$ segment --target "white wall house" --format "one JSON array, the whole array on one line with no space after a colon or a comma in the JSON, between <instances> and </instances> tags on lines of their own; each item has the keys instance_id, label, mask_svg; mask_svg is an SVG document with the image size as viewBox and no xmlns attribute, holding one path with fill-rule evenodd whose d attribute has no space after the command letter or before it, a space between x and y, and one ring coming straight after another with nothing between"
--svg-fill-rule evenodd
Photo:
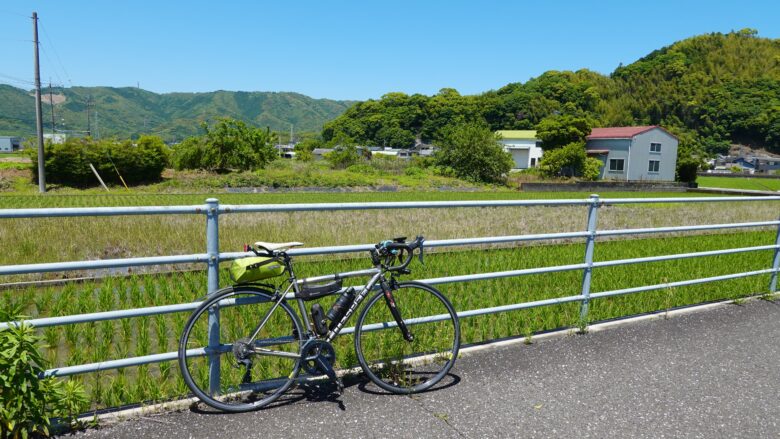
<instances>
[{"instance_id":1,"label":"white wall house","mask_svg":"<svg viewBox=\"0 0 780 439\"><path fill-rule=\"evenodd\" d=\"M502 137L500 141L503 145L505 151L509 152L512 156L514 162L513 169L525 169L537 167L542 156L543 152L540 146L541 142L536 136L536 130L501 130L496 132Z\"/></svg>"},{"instance_id":2,"label":"white wall house","mask_svg":"<svg viewBox=\"0 0 780 439\"><path fill-rule=\"evenodd\" d=\"M678 145L678 139L662 127L656 126L634 126L632 127L618 127L594 128L587 138L586 149L589 156L598 158L603 164L601 178L611 180L644 181L674 181L675 175Z\"/></svg>"}]
</instances>

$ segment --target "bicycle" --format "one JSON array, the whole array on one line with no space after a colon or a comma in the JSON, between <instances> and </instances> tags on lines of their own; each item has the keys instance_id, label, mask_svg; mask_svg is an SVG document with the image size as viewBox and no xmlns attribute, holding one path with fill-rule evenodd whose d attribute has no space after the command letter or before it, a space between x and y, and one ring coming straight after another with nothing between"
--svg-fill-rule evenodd
<instances>
[{"instance_id":1,"label":"bicycle","mask_svg":"<svg viewBox=\"0 0 780 439\"><path fill-rule=\"evenodd\" d=\"M458 356L460 344L460 326L458 316L448 299L434 287L415 281L399 282L395 276L412 273L408 268L417 249L422 264L424 238L419 236L409 244L405 238L383 241L369 251L373 268L300 279L296 279L292 258L286 251L303 244L295 242L277 244L261 242L245 247L245 251L252 250L258 257L246 261L259 277L277 276L287 272L288 277L276 286L252 280L225 288L208 297L192 314L184 327L178 350L179 366L186 384L199 399L211 407L228 412L242 412L262 408L275 401L298 381L301 369L311 378L326 376L343 392L342 380L336 370L336 352L332 343L343 332L345 324L373 290L378 289L368 300L358 316L353 331L355 352L359 366L368 378L382 389L391 393L406 394L428 390L448 374ZM306 308L306 302L337 294L338 298L326 313L318 302ZM358 291L353 287L343 288L343 279L369 276L369 281ZM346 359L347 372L358 371L350 357ZM297 301L298 313L288 303ZM214 325L217 318L220 322L219 332Z\"/></svg>"}]
</instances>

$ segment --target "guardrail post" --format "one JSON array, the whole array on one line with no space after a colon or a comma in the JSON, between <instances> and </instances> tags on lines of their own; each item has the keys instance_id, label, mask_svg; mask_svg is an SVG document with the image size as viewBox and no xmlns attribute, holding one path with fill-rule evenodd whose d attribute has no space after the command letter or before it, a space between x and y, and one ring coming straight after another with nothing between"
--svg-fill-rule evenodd
<instances>
[{"instance_id":1,"label":"guardrail post","mask_svg":"<svg viewBox=\"0 0 780 439\"><path fill-rule=\"evenodd\" d=\"M586 239L585 254L585 261L586 266L583 271L582 285L581 294L583 297L581 304L580 315L580 330L583 331L587 328L590 292L592 273L593 258L596 234L598 209L600 205L599 200L599 195L593 193L590 198L591 204L589 205L587 231L589 234Z\"/></svg>"},{"instance_id":2,"label":"guardrail post","mask_svg":"<svg viewBox=\"0 0 780 439\"><path fill-rule=\"evenodd\" d=\"M206 200L206 242L208 258L207 279L207 290L209 295L214 294L219 288L219 240L218 227L219 205L218 200L214 198L210 198ZM220 332L219 309L215 307L214 309L209 310L208 323L208 347L216 352L220 345ZM209 358L209 388L212 395L219 395L220 385L220 355L211 355Z\"/></svg>"},{"instance_id":3,"label":"guardrail post","mask_svg":"<svg viewBox=\"0 0 780 439\"><path fill-rule=\"evenodd\" d=\"M778 273L777 271L780 267L780 248L775 248L774 252L773 263L773 272L771 273L771 277L769 289L770 294L777 292L777 283ZM780 225L778 225L778 229L776 237L775 245L780 247Z\"/></svg>"}]
</instances>

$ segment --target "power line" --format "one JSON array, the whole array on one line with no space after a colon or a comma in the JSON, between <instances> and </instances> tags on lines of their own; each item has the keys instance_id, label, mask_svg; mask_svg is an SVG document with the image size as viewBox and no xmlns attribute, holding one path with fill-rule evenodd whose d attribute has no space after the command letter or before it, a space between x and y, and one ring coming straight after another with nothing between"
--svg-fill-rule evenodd
<instances>
[{"instance_id":1,"label":"power line","mask_svg":"<svg viewBox=\"0 0 780 439\"><path fill-rule=\"evenodd\" d=\"M39 48L40 47L46 59L48 64L52 65L52 67L54 67L54 64L49 57L47 52L44 46L40 44ZM63 82L56 69L57 68L51 68L54 74L54 75L61 84Z\"/></svg>"},{"instance_id":2,"label":"power line","mask_svg":"<svg viewBox=\"0 0 780 439\"><path fill-rule=\"evenodd\" d=\"M53 52L55 57L57 60L67 80L71 87L73 86L70 76L64 66L52 41L49 37L45 26L41 25L41 28L43 32L44 36L48 42Z\"/></svg>"}]
</instances>

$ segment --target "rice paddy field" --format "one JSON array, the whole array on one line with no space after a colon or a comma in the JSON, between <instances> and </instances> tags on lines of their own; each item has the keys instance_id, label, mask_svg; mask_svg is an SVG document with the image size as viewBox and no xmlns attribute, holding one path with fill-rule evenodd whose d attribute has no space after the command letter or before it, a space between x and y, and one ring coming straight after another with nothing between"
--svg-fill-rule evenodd
<instances>
[{"instance_id":1,"label":"rice paddy field","mask_svg":"<svg viewBox=\"0 0 780 439\"><path fill-rule=\"evenodd\" d=\"M395 236L423 234L429 239L438 239L584 230L586 221L586 207L526 207L343 212L303 212L284 214L233 214L220 217L220 250L237 251L242 243L258 240L299 240L310 246L368 243ZM2 220L0 231L0 265L203 252L205 222L202 216ZM0 305L4 311L32 316L58 316L196 301L206 294L206 279L201 267L180 267L200 270L168 273L145 271L114 273L99 279L45 286L18 287L0 290ZM44 353L52 367L72 365L174 351L188 314L172 314L39 329L46 342ZM583 260L584 246L581 240L531 244L439 249L426 255L425 265L413 262L409 280L579 263ZM777 218L780 204L773 202L607 206L599 210L599 229L608 229L768 220ZM595 269L591 291L595 292L770 268L773 251L756 252ZM582 272L572 271L437 286L460 311L573 295L580 293ZM595 300L591 304L591 322L721 299L730 299L768 292L769 274L753 277ZM96 408L177 398L188 393L174 361L72 377L85 383ZM594 250L597 261L772 244L777 231L765 229L731 233L668 234L661 237L598 241ZM579 325L579 303L573 303L462 319L462 343L474 343L504 337L523 337L536 332ZM219 194L222 203L261 203L470 199L529 197L529 194L494 192L462 193L263 194ZM200 204L205 195L142 195L102 198L85 196L0 197L0 208L110 205ZM300 257L296 266L299 277L365 268L371 264L364 254ZM352 336L342 336L335 342L339 368L356 365ZM57 279L95 273L62 273L7 277L4 281ZM223 321L224 334L236 333L242 326L238 320ZM554 198L583 198L588 194L530 194ZM223 263L220 285L230 285ZM335 297L318 300L327 311ZM631 194L602 194L613 199Z\"/></svg>"},{"instance_id":2,"label":"rice paddy field","mask_svg":"<svg viewBox=\"0 0 780 439\"><path fill-rule=\"evenodd\" d=\"M733 189L755 190L764 191L780 191L780 179L766 178L736 177L701 176L699 176L697 180L700 187L707 187Z\"/></svg>"}]
</instances>

